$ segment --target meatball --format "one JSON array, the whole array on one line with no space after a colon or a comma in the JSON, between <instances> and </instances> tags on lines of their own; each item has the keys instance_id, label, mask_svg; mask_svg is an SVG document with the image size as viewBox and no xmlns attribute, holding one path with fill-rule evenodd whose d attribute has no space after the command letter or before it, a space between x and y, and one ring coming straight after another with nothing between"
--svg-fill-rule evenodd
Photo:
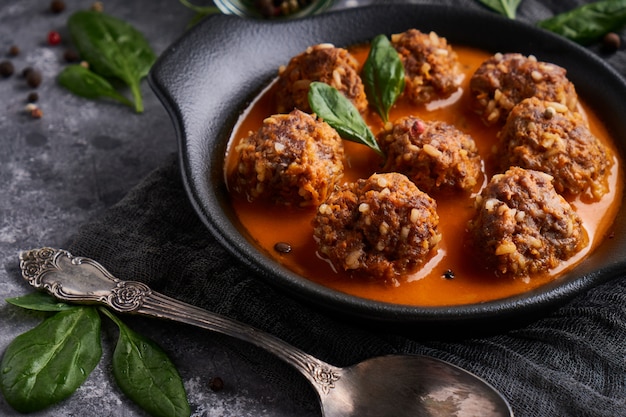
<instances>
[{"instance_id":1,"label":"meatball","mask_svg":"<svg viewBox=\"0 0 626 417\"><path fill-rule=\"evenodd\" d=\"M355 106L361 113L367 109L368 104L363 84L358 72L360 63L345 49L337 48L330 44L320 44L308 48L306 51L292 58L286 67L280 67L275 96L278 113L285 113L297 108L305 112L312 112L308 100L309 84L314 81L323 82L332 86L344 94Z\"/></svg>"},{"instance_id":2,"label":"meatball","mask_svg":"<svg viewBox=\"0 0 626 417\"><path fill-rule=\"evenodd\" d=\"M426 34L413 28L402 33L391 35L391 43L398 52L405 69L405 86L404 95L415 104L424 104L434 100L447 98L459 89L462 78L457 54L453 50L448 44L446 39L433 32Z\"/></svg>"},{"instance_id":3,"label":"meatball","mask_svg":"<svg viewBox=\"0 0 626 417\"><path fill-rule=\"evenodd\" d=\"M574 86L566 77L566 70L554 64L539 61L533 56L527 56L517 53L502 54L498 53L481 64L470 80L471 106L487 125L503 123L513 106L526 98L535 97L560 103L575 111L577 106L578 100Z\"/></svg>"},{"instance_id":4,"label":"meatball","mask_svg":"<svg viewBox=\"0 0 626 417\"><path fill-rule=\"evenodd\" d=\"M396 285L398 277L415 272L428 258L431 250L442 239L438 229L439 218L436 209L436 202L425 193L421 191L404 175L395 172L385 174L374 174L367 179L360 179L355 182L345 184L333 192L325 203L321 204L313 220L314 234L321 254L329 259L336 268L360 273L365 277Z\"/></svg>"},{"instance_id":5,"label":"meatball","mask_svg":"<svg viewBox=\"0 0 626 417\"><path fill-rule=\"evenodd\" d=\"M238 153L237 165L232 174L230 182L234 191L245 196L248 200L265 199L279 204L298 206L316 206L323 202L343 175L343 144L337 132L324 122L302 111L295 110L288 114L273 115L265 119L258 131L249 133L234 149Z\"/></svg>"},{"instance_id":6,"label":"meatball","mask_svg":"<svg viewBox=\"0 0 626 417\"><path fill-rule=\"evenodd\" d=\"M494 175L487 186L476 199L477 212L474 218L469 221L468 229L479 255L494 269L497 275L520 276L527 276L557 267L561 261L567 260L587 245L588 239L580 218L567 201L554 190L551 176L542 172L513 167L503 174Z\"/></svg>"},{"instance_id":7,"label":"meatball","mask_svg":"<svg viewBox=\"0 0 626 417\"><path fill-rule=\"evenodd\" d=\"M580 194L588 190L594 198L599 198L609 190L606 179L609 169L609 161L605 147L589 130L586 123L580 114L571 111L564 105L534 98L524 100L513 108L503 128L499 133L500 142L498 152L498 159L503 170L513 165L549 173L554 179L554 188L561 193Z\"/></svg>"},{"instance_id":8,"label":"meatball","mask_svg":"<svg viewBox=\"0 0 626 417\"><path fill-rule=\"evenodd\" d=\"M387 172L396 171L406 175L423 191L430 193L437 191L471 191L481 178L482 174L482 163L475 143L472 137L462 132L452 125L439 121L425 122L416 117L408 116L398 120L378 134L378 141L387 158L383 170Z\"/></svg>"}]
</instances>

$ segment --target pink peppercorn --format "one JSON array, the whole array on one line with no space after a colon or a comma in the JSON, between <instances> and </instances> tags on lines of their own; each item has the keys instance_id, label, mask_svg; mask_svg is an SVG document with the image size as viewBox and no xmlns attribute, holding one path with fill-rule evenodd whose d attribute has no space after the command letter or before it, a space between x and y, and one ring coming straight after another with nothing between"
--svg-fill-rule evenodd
<instances>
[{"instance_id":1,"label":"pink peppercorn","mask_svg":"<svg viewBox=\"0 0 626 417\"><path fill-rule=\"evenodd\" d=\"M59 33L55 31L50 31L48 34L47 38L48 44L53 46L56 45L60 44L61 41L61 37Z\"/></svg>"}]
</instances>

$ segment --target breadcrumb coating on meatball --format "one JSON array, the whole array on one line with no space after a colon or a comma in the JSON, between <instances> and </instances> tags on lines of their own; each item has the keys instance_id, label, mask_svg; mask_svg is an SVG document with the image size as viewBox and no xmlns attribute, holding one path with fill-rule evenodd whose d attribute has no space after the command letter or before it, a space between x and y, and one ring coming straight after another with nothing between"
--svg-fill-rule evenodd
<instances>
[{"instance_id":1,"label":"breadcrumb coating on meatball","mask_svg":"<svg viewBox=\"0 0 626 417\"><path fill-rule=\"evenodd\" d=\"M438 36L435 32L423 33L416 29L411 29L402 33L391 35L391 43L398 52L405 69L405 86L404 95L415 104L424 104L435 100L447 98L457 91L463 78L457 54L447 42L446 38Z\"/></svg>"},{"instance_id":2,"label":"breadcrumb coating on meatball","mask_svg":"<svg viewBox=\"0 0 626 417\"><path fill-rule=\"evenodd\" d=\"M545 100L561 103L573 111L577 109L578 99L574 86L567 78L565 69L555 64L539 61L532 55L528 57L518 53L510 53L504 54L498 53L483 62L470 79L471 106L487 125L492 125L504 122L510 111L516 104L526 98L535 97Z\"/></svg>"},{"instance_id":3,"label":"breadcrumb coating on meatball","mask_svg":"<svg viewBox=\"0 0 626 417\"><path fill-rule=\"evenodd\" d=\"M261 128L241 140L234 150L238 153L237 165L229 181L234 191L245 196L248 200L265 199L279 204L298 206L316 206L323 202L343 175L343 143L337 132L324 122L297 109L288 114L273 115L265 119Z\"/></svg>"},{"instance_id":4,"label":"breadcrumb coating on meatball","mask_svg":"<svg viewBox=\"0 0 626 417\"><path fill-rule=\"evenodd\" d=\"M542 172L514 167L504 173L494 175L486 187L476 199L476 216L468 223L468 230L475 248L488 265L495 269L496 274L518 277L546 271L559 266L561 262L570 258L587 245L588 237L582 225L582 220L568 202L554 190L551 176Z\"/></svg>"},{"instance_id":5,"label":"breadcrumb coating on meatball","mask_svg":"<svg viewBox=\"0 0 626 417\"><path fill-rule=\"evenodd\" d=\"M331 44L320 44L310 47L302 53L292 58L286 66L280 68L276 91L277 113L286 113L296 108L308 113L312 112L308 100L308 93L311 82L317 81L325 83L335 88L346 96L360 112L364 112L368 106L365 90L359 74L359 62L345 49L335 47Z\"/></svg>"},{"instance_id":6,"label":"breadcrumb coating on meatball","mask_svg":"<svg viewBox=\"0 0 626 417\"><path fill-rule=\"evenodd\" d=\"M554 179L555 189L561 193L579 194L588 191L594 199L598 199L608 192L607 178L611 162L608 157L608 150L590 131L586 122L579 113L572 112L564 105L535 98L524 99L512 109L503 128L499 133L498 160L503 170L511 166L517 166L549 173Z\"/></svg>"},{"instance_id":7,"label":"breadcrumb coating on meatball","mask_svg":"<svg viewBox=\"0 0 626 417\"><path fill-rule=\"evenodd\" d=\"M382 170L386 172L399 172L406 175L423 191L428 193L441 192L472 191L482 178L482 161L475 142L471 136L462 132L454 126L440 121L433 121L427 122L413 116L407 116L389 124L378 136L378 141L386 156L386 161Z\"/></svg>"},{"instance_id":8,"label":"breadcrumb coating on meatball","mask_svg":"<svg viewBox=\"0 0 626 417\"><path fill-rule=\"evenodd\" d=\"M320 205L313 220L314 234L320 253L331 261L335 268L349 271L390 284L396 284L399 277L415 272L429 257L431 251L442 238L438 229L439 219L436 209L436 202L429 196L420 190L404 175L396 173L374 174L368 178L345 184L334 191L326 201Z\"/></svg>"}]
</instances>

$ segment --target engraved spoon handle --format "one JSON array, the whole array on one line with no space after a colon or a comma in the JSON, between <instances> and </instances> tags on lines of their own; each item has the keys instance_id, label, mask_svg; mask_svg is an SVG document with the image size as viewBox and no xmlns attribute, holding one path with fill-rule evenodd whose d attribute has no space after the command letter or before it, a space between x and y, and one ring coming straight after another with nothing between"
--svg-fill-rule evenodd
<instances>
[{"instance_id":1,"label":"engraved spoon handle","mask_svg":"<svg viewBox=\"0 0 626 417\"><path fill-rule=\"evenodd\" d=\"M311 383L320 395L328 392L341 373L341 369L328 364L309 355L274 336L242 323L185 303L151 290L145 283L133 281L123 281L110 274L102 265L91 259L83 257L75 257L65 250L46 248L28 250L20 253L20 267L24 278L35 288L44 290L60 300L75 303L104 305L118 312L131 313L173 320L231 336L250 343L271 352L300 371Z\"/></svg>"}]
</instances>

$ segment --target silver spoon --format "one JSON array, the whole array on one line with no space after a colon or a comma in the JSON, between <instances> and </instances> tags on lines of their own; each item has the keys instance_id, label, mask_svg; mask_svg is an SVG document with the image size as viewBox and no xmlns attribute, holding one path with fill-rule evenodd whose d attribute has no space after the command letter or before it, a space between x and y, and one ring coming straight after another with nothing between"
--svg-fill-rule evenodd
<instances>
[{"instance_id":1,"label":"silver spoon","mask_svg":"<svg viewBox=\"0 0 626 417\"><path fill-rule=\"evenodd\" d=\"M123 281L113 276L100 264L88 258L75 257L66 251L52 248L41 248L20 253L20 265L23 277L35 288L45 290L58 299L74 303L103 304L118 312L131 313L174 320L231 336L265 349L293 366L306 377L318 394L323 416L328 417L393 417L412 416L500 417L513 415L507 400L483 379L452 364L430 357L418 355L391 355L372 358L346 368L330 365L300 350L273 336L247 325L176 300L153 291L143 283L132 281Z\"/></svg>"}]
</instances>

